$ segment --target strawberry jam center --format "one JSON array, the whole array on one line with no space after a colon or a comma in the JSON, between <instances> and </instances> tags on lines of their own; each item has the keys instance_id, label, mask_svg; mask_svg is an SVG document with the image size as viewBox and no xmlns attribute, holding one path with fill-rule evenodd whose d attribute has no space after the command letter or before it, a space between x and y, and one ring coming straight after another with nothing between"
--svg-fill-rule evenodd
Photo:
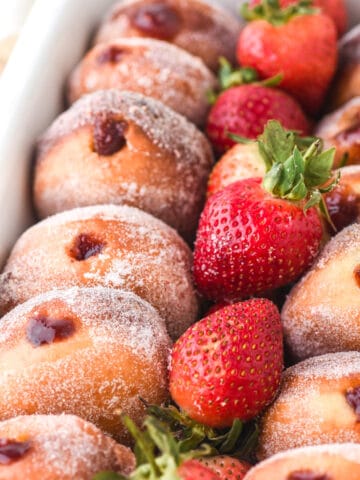
<instances>
[{"instance_id":1,"label":"strawberry jam center","mask_svg":"<svg viewBox=\"0 0 360 480\"><path fill-rule=\"evenodd\" d=\"M116 63L120 62L123 58L125 53L126 53L124 49L114 45L112 45L105 49L99 54L97 58L97 62L100 64L109 63Z\"/></svg>"},{"instance_id":2,"label":"strawberry jam center","mask_svg":"<svg viewBox=\"0 0 360 480\"><path fill-rule=\"evenodd\" d=\"M287 480L332 480L330 479L332 478L325 474L317 474L313 472L306 470L308 471L299 471L291 473L287 478Z\"/></svg>"},{"instance_id":3,"label":"strawberry jam center","mask_svg":"<svg viewBox=\"0 0 360 480\"><path fill-rule=\"evenodd\" d=\"M55 319L44 316L38 316L40 317L30 319L27 326L27 337L29 341L35 348L45 344L50 344L56 341L65 339L69 337L74 333L75 329L74 323L69 319Z\"/></svg>"},{"instance_id":4,"label":"strawberry jam center","mask_svg":"<svg viewBox=\"0 0 360 480\"><path fill-rule=\"evenodd\" d=\"M131 15L130 19L132 26L149 36L165 40L173 38L178 32L181 26L181 20L177 12L171 7L162 3L155 3L153 4L144 6L138 9Z\"/></svg>"},{"instance_id":5,"label":"strawberry jam center","mask_svg":"<svg viewBox=\"0 0 360 480\"><path fill-rule=\"evenodd\" d=\"M88 259L101 253L105 245L105 244L97 239L94 235L85 234L81 234L76 237L70 250L70 254L75 260L79 261L83 261Z\"/></svg>"},{"instance_id":6,"label":"strawberry jam center","mask_svg":"<svg viewBox=\"0 0 360 480\"><path fill-rule=\"evenodd\" d=\"M357 265L354 270L353 275L354 273L354 277L358 287L360 287L360 265Z\"/></svg>"},{"instance_id":7,"label":"strawberry jam center","mask_svg":"<svg viewBox=\"0 0 360 480\"><path fill-rule=\"evenodd\" d=\"M0 465L7 465L16 461L23 457L30 448L30 442L16 442L18 441L2 438L0 438Z\"/></svg>"},{"instance_id":8,"label":"strawberry jam center","mask_svg":"<svg viewBox=\"0 0 360 480\"><path fill-rule=\"evenodd\" d=\"M360 387L355 387L357 388L349 389L346 393L346 399L349 405L354 409L355 413L357 416L357 421L360 422Z\"/></svg>"},{"instance_id":9,"label":"strawberry jam center","mask_svg":"<svg viewBox=\"0 0 360 480\"><path fill-rule=\"evenodd\" d=\"M94 149L99 155L108 156L112 155L122 149L126 145L125 132L128 126L126 122L122 121L118 121L111 119L97 118L95 122L93 134L94 140Z\"/></svg>"},{"instance_id":10,"label":"strawberry jam center","mask_svg":"<svg viewBox=\"0 0 360 480\"><path fill-rule=\"evenodd\" d=\"M358 216L357 197L349 186L340 185L326 196L326 202L330 216L337 230L341 230L350 224L355 222Z\"/></svg>"}]
</instances>

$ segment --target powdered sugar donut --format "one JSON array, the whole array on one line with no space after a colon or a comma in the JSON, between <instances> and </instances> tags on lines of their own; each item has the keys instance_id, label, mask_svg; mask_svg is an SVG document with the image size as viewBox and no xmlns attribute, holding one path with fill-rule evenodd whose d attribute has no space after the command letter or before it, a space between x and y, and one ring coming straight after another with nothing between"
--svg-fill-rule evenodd
<instances>
[{"instance_id":1,"label":"powdered sugar donut","mask_svg":"<svg viewBox=\"0 0 360 480\"><path fill-rule=\"evenodd\" d=\"M360 350L360 224L356 223L349 226L336 235L327 245L310 270L291 291L281 313L284 330L285 341L293 358L298 360L321 354L341 351Z\"/></svg>"},{"instance_id":2,"label":"powdered sugar donut","mask_svg":"<svg viewBox=\"0 0 360 480\"><path fill-rule=\"evenodd\" d=\"M208 91L215 89L217 83L216 78L200 59L169 43L147 38L131 38L114 40L94 47L85 57L76 68L70 77L68 83L68 99L71 104L85 94L100 90L115 88L122 90L137 92L160 101L199 126L204 125L210 106L207 97Z\"/></svg>"},{"instance_id":3,"label":"powdered sugar donut","mask_svg":"<svg viewBox=\"0 0 360 480\"><path fill-rule=\"evenodd\" d=\"M360 442L360 352L341 352L308 359L290 368L285 371L279 396L265 413L261 421L258 455L259 459L267 458L279 452L298 447L333 443Z\"/></svg>"},{"instance_id":4,"label":"powdered sugar donut","mask_svg":"<svg viewBox=\"0 0 360 480\"><path fill-rule=\"evenodd\" d=\"M0 420L27 414L73 414L91 422L122 441L128 438L121 419L122 414L129 415L136 423L141 423L145 414L145 408L140 397L151 403L159 404L167 399L167 361L171 343L163 320L153 307L132 293L98 287L94 288L74 288L66 290L55 290L33 298L14 309L0 320Z\"/></svg>"},{"instance_id":5,"label":"powdered sugar donut","mask_svg":"<svg viewBox=\"0 0 360 480\"><path fill-rule=\"evenodd\" d=\"M136 93L109 90L94 93L81 99L69 110L60 116L43 136L39 144L35 173L34 197L38 212L42 217L80 206L111 203L135 206L156 216L175 228L188 240L193 238L199 216L204 203L207 178L212 167L213 159L211 148L204 135L182 116L155 100Z\"/></svg>"},{"instance_id":6,"label":"powdered sugar donut","mask_svg":"<svg viewBox=\"0 0 360 480\"><path fill-rule=\"evenodd\" d=\"M192 255L188 247L175 231L156 218L132 207L107 205L77 209L51 217L32 227L20 237L13 250L0 278L0 314L36 295L57 288L102 286L132 291L146 300L156 308L166 321L170 335L175 339L182 333L196 320L198 307L196 295L192 285L191 270Z\"/></svg>"},{"instance_id":7,"label":"powdered sugar donut","mask_svg":"<svg viewBox=\"0 0 360 480\"><path fill-rule=\"evenodd\" d=\"M343 444L333 444L318 446L314 446L295 449L280 453L262 462L249 471L243 480L268 480L272 479L281 480L358 480L360 477L360 445L355 443L347 443Z\"/></svg>"},{"instance_id":8,"label":"powdered sugar donut","mask_svg":"<svg viewBox=\"0 0 360 480\"><path fill-rule=\"evenodd\" d=\"M30 415L17 417L0 423L0 480L59 480L72 480L76 479L91 480L96 473L106 470L111 470L123 474L129 474L135 467L135 458L131 451L127 448L117 443L93 425L75 416L69 415L50 416L40 415Z\"/></svg>"},{"instance_id":9,"label":"powdered sugar donut","mask_svg":"<svg viewBox=\"0 0 360 480\"><path fill-rule=\"evenodd\" d=\"M150 37L170 42L201 58L208 67L213 70L217 70L219 57L224 56L234 63L235 59L236 44L240 29L240 23L235 17L222 8L216 7L202 0L125 0L115 4L108 13L99 29L95 42L101 43L121 37Z\"/></svg>"}]
</instances>

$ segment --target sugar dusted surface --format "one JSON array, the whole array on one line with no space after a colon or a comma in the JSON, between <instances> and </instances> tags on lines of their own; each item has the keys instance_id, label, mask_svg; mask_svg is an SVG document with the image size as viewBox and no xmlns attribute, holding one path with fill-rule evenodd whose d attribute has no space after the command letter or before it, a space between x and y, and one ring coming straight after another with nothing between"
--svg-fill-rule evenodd
<instances>
[{"instance_id":1,"label":"sugar dusted surface","mask_svg":"<svg viewBox=\"0 0 360 480\"><path fill-rule=\"evenodd\" d=\"M157 147L171 152L182 161L197 164L200 160L209 162L208 158L204 158L203 152L207 144L205 138L197 128L183 117L156 100L137 93L108 89L110 90L101 90L83 97L74 104L70 109L59 116L41 138L39 144L39 155L40 159L60 140L76 130L89 125L94 125L96 118L103 116L113 115L122 117L126 121L131 122L139 127Z\"/></svg>"},{"instance_id":2,"label":"sugar dusted surface","mask_svg":"<svg viewBox=\"0 0 360 480\"><path fill-rule=\"evenodd\" d=\"M169 333L173 338L177 338L197 318L197 301L191 278L191 252L189 248L176 232L161 221L152 216L132 207L111 205L90 207L64 212L49 218L32 227L18 240L3 273L0 277L0 311L8 308L7 304L16 305L33 296L51 289L75 286L101 286L134 291L154 305L166 321ZM80 234L96 227L97 235L107 243L102 253L87 262L72 262L67 252L74 239Z\"/></svg>"},{"instance_id":3,"label":"sugar dusted surface","mask_svg":"<svg viewBox=\"0 0 360 480\"><path fill-rule=\"evenodd\" d=\"M138 421L144 415L144 408L139 399L141 397L153 402L165 400L167 388L167 357L171 345L164 322L155 309L146 302L130 292L97 287L93 288L73 288L66 290L55 290L36 297L15 308L2 319L0 325L0 419L28 413L58 414L65 413L75 414L92 422L115 435L124 438L124 432L120 418L122 411ZM27 319L46 308L50 314L53 303L61 304L61 311L65 318L74 318L76 329L74 334L66 340L34 349L26 338ZM124 363L125 352L130 352L131 366Z\"/></svg>"},{"instance_id":4,"label":"sugar dusted surface","mask_svg":"<svg viewBox=\"0 0 360 480\"><path fill-rule=\"evenodd\" d=\"M360 224L352 224L337 234L326 246L310 270L299 282L290 293L282 311L282 317L285 339L295 358L302 359L329 352L355 350L357 349L360 341L358 288L353 277L353 270L360 261ZM341 275L342 281L336 281Z\"/></svg>"},{"instance_id":5,"label":"sugar dusted surface","mask_svg":"<svg viewBox=\"0 0 360 480\"><path fill-rule=\"evenodd\" d=\"M32 476L40 471L42 480L52 480L56 477L66 480L80 479L85 480L91 480L93 475L99 471L111 469L120 473L128 473L134 462L132 455L125 447L117 444L93 425L71 415L48 416L42 415L35 415L31 416L21 416L0 423L0 437L20 438L24 436L31 442L31 448L22 460L16 462L7 467L0 467L0 479L21 478L10 476L21 469L22 478L36 478Z\"/></svg>"},{"instance_id":6,"label":"sugar dusted surface","mask_svg":"<svg viewBox=\"0 0 360 480\"><path fill-rule=\"evenodd\" d=\"M279 396L265 413L262 419L259 454L260 459L266 458L280 451L307 445L317 445L337 442L342 443L351 442L360 443L360 432L356 422L355 417L343 394L351 386L360 384L360 352L340 352L311 358L289 368L284 372Z\"/></svg>"},{"instance_id":7,"label":"sugar dusted surface","mask_svg":"<svg viewBox=\"0 0 360 480\"><path fill-rule=\"evenodd\" d=\"M317 458L323 455L329 455L336 458L340 457L346 460L360 465L360 444L354 443L348 443L338 444L334 443L332 444L318 445L298 448L284 451L276 454L256 465L250 472L251 473L250 478L253 474L255 475L258 470L261 470L265 467L270 466L274 463L283 460L309 457L310 459L315 457Z\"/></svg>"},{"instance_id":8,"label":"sugar dusted surface","mask_svg":"<svg viewBox=\"0 0 360 480\"><path fill-rule=\"evenodd\" d=\"M140 37L119 39L95 47L78 66L70 78L68 87L70 98L77 98L87 92L109 88L118 88L122 90L131 90L159 100L198 125L202 125L205 121L210 106L207 99L207 92L214 89L217 85L217 80L200 59L169 43L147 38ZM124 58L112 64L108 63L99 64L98 57L109 49L115 47L124 52Z\"/></svg>"},{"instance_id":9,"label":"sugar dusted surface","mask_svg":"<svg viewBox=\"0 0 360 480\"><path fill-rule=\"evenodd\" d=\"M200 56L211 69L216 70L218 66L218 59L221 55L227 57L230 61L234 61L236 45L237 40L240 30L240 24L237 18L221 7L215 6L201 0L168 0L167 4L172 5L180 11L185 18L181 29L172 41L172 42L195 55ZM105 17L95 40L96 43L100 43L110 39L121 37L138 36L138 32L133 30L126 15L119 15L123 12L126 13L128 9L139 4L148 4L152 2L140 0L124 0L116 3L109 11ZM191 16L188 14L192 11L201 15L203 22L207 24L207 28L192 28ZM191 18L187 22L187 16ZM116 16L115 20L111 19Z\"/></svg>"}]
</instances>

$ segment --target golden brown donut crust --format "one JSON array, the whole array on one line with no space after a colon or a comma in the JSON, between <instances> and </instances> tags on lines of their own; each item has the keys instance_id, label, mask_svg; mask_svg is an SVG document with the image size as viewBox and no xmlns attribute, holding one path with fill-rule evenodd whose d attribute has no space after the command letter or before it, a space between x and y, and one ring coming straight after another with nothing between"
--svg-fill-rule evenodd
<instances>
[{"instance_id":1,"label":"golden brown donut crust","mask_svg":"<svg viewBox=\"0 0 360 480\"><path fill-rule=\"evenodd\" d=\"M192 284L191 271L192 258L191 251L175 231L159 220L135 208L123 206L94 206L62 213L47 219L32 227L20 237L13 250L0 278L0 315L5 313L15 306L34 296L52 289L58 288L102 286L132 291L155 307L166 321L167 327L172 338L178 338L197 318L198 306L196 294ZM82 259L77 259L77 249L83 252L83 256L89 255L93 249L94 254Z\"/></svg>"},{"instance_id":2,"label":"golden brown donut crust","mask_svg":"<svg viewBox=\"0 0 360 480\"><path fill-rule=\"evenodd\" d=\"M234 64L237 39L240 32L240 23L236 18L225 10L211 5L201 0L125 0L117 3L113 6L104 19L95 38L95 43L103 43L121 37L152 37L168 41L201 58L210 69L216 71L219 65L218 60L222 55ZM161 34L157 30L139 28L139 19L143 25L142 17L149 25L149 8L152 9L155 4L155 8L163 10L157 18L165 18L164 27Z\"/></svg>"},{"instance_id":3,"label":"golden brown donut crust","mask_svg":"<svg viewBox=\"0 0 360 480\"><path fill-rule=\"evenodd\" d=\"M279 452L298 447L334 443L345 443L349 442L360 443L360 423L354 407L349 401L348 395L354 389L360 388L360 352L342 352L310 358L288 369L284 372L279 396L264 414L261 420L259 445L257 455L259 459L267 458Z\"/></svg>"},{"instance_id":4,"label":"golden brown donut crust","mask_svg":"<svg viewBox=\"0 0 360 480\"><path fill-rule=\"evenodd\" d=\"M295 360L299 360L326 353L356 350L360 350L360 232L360 224L356 223L349 226L336 235L326 246L311 269L291 291L283 308L281 314L284 330L284 338L289 351Z\"/></svg>"},{"instance_id":5,"label":"golden brown donut crust","mask_svg":"<svg viewBox=\"0 0 360 480\"><path fill-rule=\"evenodd\" d=\"M207 179L213 163L213 157L210 145L203 134L183 117L155 100L136 93L110 90L96 92L81 99L57 119L40 140L35 171L34 196L36 206L41 218L76 207L111 203L135 206L161 219L173 227L188 240L193 239L199 217L204 203ZM124 127L124 143L121 148L109 155L104 155L102 148L106 147L106 132L120 125ZM94 145L96 138L100 141L99 154Z\"/></svg>"},{"instance_id":6,"label":"golden brown donut crust","mask_svg":"<svg viewBox=\"0 0 360 480\"><path fill-rule=\"evenodd\" d=\"M42 415L33 415L16 417L0 423L0 438L28 444L28 450L17 460L7 465L0 465L0 480L59 480L72 480L76 479L91 480L96 473L106 470L112 470L125 475L131 473L135 465L135 457L129 449L117 443L93 425L75 416L69 415L48 416Z\"/></svg>"},{"instance_id":7,"label":"golden brown donut crust","mask_svg":"<svg viewBox=\"0 0 360 480\"><path fill-rule=\"evenodd\" d=\"M355 443L348 443L344 444L333 444L300 448L280 453L259 464L248 472L244 480L350 480L358 480L360 477L360 445Z\"/></svg>"},{"instance_id":8,"label":"golden brown donut crust","mask_svg":"<svg viewBox=\"0 0 360 480\"><path fill-rule=\"evenodd\" d=\"M145 408L140 397L151 403L159 404L167 399L167 364L171 343L163 320L153 307L132 293L98 287L93 289L75 288L64 290L55 290L33 298L14 309L1 319L0 326L0 420L27 414L57 414L64 413L76 415L95 424L104 431L121 440L129 440L120 415L126 414L140 425L145 415ZM57 332L54 338L48 338L49 330ZM63 330L70 325L70 331Z\"/></svg>"},{"instance_id":9,"label":"golden brown donut crust","mask_svg":"<svg viewBox=\"0 0 360 480\"><path fill-rule=\"evenodd\" d=\"M208 92L215 89L217 85L217 80L213 74L200 59L169 43L147 38L118 39L98 45L91 50L74 70L69 79L67 88L69 103L73 103L85 94L100 90L115 88L122 90L137 92L160 101L200 127L204 125L210 106L207 96Z\"/></svg>"}]
</instances>

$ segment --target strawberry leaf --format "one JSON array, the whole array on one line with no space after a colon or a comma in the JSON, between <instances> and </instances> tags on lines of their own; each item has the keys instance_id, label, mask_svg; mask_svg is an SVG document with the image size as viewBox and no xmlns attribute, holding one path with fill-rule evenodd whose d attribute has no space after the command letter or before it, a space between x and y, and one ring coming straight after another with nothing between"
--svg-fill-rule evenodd
<instances>
[{"instance_id":1,"label":"strawberry leaf","mask_svg":"<svg viewBox=\"0 0 360 480\"><path fill-rule=\"evenodd\" d=\"M267 154L272 157L273 161L272 163L278 162L280 163L284 163L292 153L293 149L295 145L295 136L293 132L285 129L282 126L279 122L274 120L270 120L267 124L262 135L261 134L258 140L263 143L266 147Z\"/></svg>"},{"instance_id":2,"label":"strawberry leaf","mask_svg":"<svg viewBox=\"0 0 360 480\"><path fill-rule=\"evenodd\" d=\"M312 0L301 0L282 9L278 0L262 0L259 4L252 8L246 2L241 9L241 15L248 21L265 20L277 27L286 23L294 17L300 15L309 15L319 13L319 9L312 7L313 3Z\"/></svg>"},{"instance_id":3,"label":"strawberry leaf","mask_svg":"<svg viewBox=\"0 0 360 480\"><path fill-rule=\"evenodd\" d=\"M331 169L334 162L336 148L332 148L315 156L310 156L307 161L305 165L305 172L306 184L308 188L314 187L322 185L328 181L331 177Z\"/></svg>"},{"instance_id":4,"label":"strawberry leaf","mask_svg":"<svg viewBox=\"0 0 360 480\"><path fill-rule=\"evenodd\" d=\"M127 480L126 477L125 477L114 472L108 471L103 471L105 472L101 472L95 475L92 480Z\"/></svg>"}]
</instances>

